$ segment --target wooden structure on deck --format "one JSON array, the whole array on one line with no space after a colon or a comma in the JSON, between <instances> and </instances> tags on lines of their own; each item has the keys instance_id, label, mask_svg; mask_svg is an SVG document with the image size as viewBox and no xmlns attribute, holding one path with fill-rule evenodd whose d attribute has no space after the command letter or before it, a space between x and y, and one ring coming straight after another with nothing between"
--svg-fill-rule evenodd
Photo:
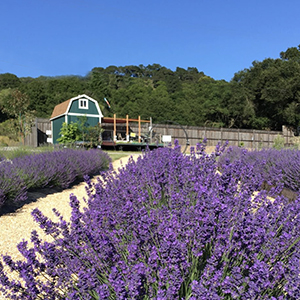
<instances>
[{"instance_id":1,"label":"wooden structure on deck","mask_svg":"<svg viewBox=\"0 0 300 300\"><path fill-rule=\"evenodd\" d=\"M102 139L101 148L111 148L119 150L123 150L132 149L140 150L147 147L151 149L159 147L163 147L163 144L154 142L152 141L152 137L149 133L152 126L152 120L142 120L139 115L137 119L131 119L127 114L125 118L117 118L115 113L113 117L103 117L101 120L101 126L103 130L102 135ZM134 132L131 127L132 123L138 124L138 132ZM147 125L146 127L141 125L146 123Z\"/></svg>"}]
</instances>

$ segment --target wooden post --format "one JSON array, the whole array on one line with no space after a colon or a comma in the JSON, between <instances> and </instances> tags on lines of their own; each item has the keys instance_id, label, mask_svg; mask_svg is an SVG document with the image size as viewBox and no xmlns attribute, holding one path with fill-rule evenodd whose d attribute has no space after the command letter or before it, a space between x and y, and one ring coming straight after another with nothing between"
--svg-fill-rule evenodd
<instances>
[{"instance_id":1,"label":"wooden post","mask_svg":"<svg viewBox=\"0 0 300 300\"><path fill-rule=\"evenodd\" d=\"M126 141L129 142L129 126L128 115L126 115Z\"/></svg>"},{"instance_id":2,"label":"wooden post","mask_svg":"<svg viewBox=\"0 0 300 300\"><path fill-rule=\"evenodd\" d=\"M153 134L152 129L152 117L150 117L150 125L149 129L150 133L150 144L152 144L152 132Z\"/></svg>"},{"instance_id":3,"label":"wooden post","mask_svg":"<svg viewBox=\"0 0 300 300\"><path fill-rule=\"evenodd\" d=\"M223 128L221 126L221 146L223 143Z\"/></svg>"},{"instance_id":4,"label":"wooden post","mask_svg":"<svg viewBox=\"0 0 300 300\"><path fill-rule=\"evenodd\" d=\"M113 137L113 141L116 141L116 114L114 114L114 128Z\"/></svg>"},{"instance_id":5,"label":"wooden post","mask_svg":"<svg viewBox=\"0 0 300 300\"><path fill-rule=\"evenodd\" d=\"M139 134L138 141L140 144L141 140L141 119L139 115L138 117L138 123L139 129L138 136Z\"/></svg>"},{"instance_id":6,"label":"wooden post","mask_svg":"<svg viewBox=\"0 0 300 300\"><path fill-rule=\"evenodd\" d=\"M38 147L39 146L38 139L38 121L36 117L35 120L35 124L32 128L33 141L33 145L34 147ZM31 146L31 141L30 144Z\"/></svg>"}]
</instances>

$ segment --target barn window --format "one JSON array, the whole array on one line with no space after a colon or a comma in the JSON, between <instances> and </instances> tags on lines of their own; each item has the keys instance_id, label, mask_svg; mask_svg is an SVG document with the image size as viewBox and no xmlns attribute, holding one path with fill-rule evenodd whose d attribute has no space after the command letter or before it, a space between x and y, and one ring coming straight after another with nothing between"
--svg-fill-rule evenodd
<instances>
[{"instance_id":1,"label":"barn window","mask_svg":"<svg viewBox=\"0 0 300 300\"><path fill-rule=\"evenodd\" d=\"M79 109L88 109L88 100L86 99L79 99Z\"/></svg>"}]
</instances>

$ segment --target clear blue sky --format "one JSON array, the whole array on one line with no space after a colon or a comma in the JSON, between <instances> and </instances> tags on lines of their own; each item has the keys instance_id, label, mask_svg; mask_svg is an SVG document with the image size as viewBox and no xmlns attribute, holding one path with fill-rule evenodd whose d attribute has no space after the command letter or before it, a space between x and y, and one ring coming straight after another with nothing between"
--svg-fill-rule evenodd
<instances>
[{"instance_id":1,"label":"clear blue sky","mask_svg":"<svg viewBox=\"0 0 300 300\"><path fill-rule=\"evenodd\" d=\"M267 58L279 58L279 53L290 47L297 47L300 43L300 0L181 0L69 0L0 0L0 73L12 73L20 77L75 75L85 76L94 67L120 66L158 63L174 71L178 68L194 67L215 79L231 80L235 73L251 66L254 60L261 61Z\"/></svg>"}]
</instances>

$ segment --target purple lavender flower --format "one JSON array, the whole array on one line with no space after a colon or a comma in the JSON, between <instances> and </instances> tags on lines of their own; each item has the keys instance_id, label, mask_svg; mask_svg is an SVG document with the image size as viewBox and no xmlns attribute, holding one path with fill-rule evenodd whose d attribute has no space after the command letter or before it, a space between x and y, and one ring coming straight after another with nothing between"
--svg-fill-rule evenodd
<instances>
[{"instance_id":1,"label":"purple lavender flower","mask_svg":"<svg viewBox=\"0 0 300 300\"><path fill-rule=\"evenodd\" d=\"M55 239L54 243L43 242L36 232L32 233L33 248L29 250L25 241L18 247L26 262L14 262L7 256L3 256L3 263L16 270L28 285L22 288L19 282L11 282L2 268L0 272L0 281L3 288L13 295L30 295L32 300L46 295L51 299L299 299L299 289L300 197L293 202L280 195L270 200L268 191L262 190L253 197L254 193L267 177L257 170L264 170L248 159L247 151L242 152L238 159L224 158L225 150L220 144L212 155L205 155L205 144L197 146L190 156L184 156L177 145L174 149L165 148L145 153L136 161L132 161L117 174L111 171L103 175L104 180L93 184L87 179L88 208L82 212L79 202L75 195L69 196L72 213L70 223L66 222L56 210L57 221L50 220L37 210L33 212L34 217L47 234L52 235ZM42 274L46 281L38 280Z\"/></svg>"},{"instance_id":2,"label":"purple lavender flower","mask_svg":"<svg viewBox=\"0 0 300 300\"><path fill-rule=\"evenodd\" d=\"M63 188L67 188L77 179L82 179L87 175L91 175L100 174L103 170L107 169L111 160L106 153L95 149L87 151L74 150L70 149L64 149L66 150L43 153L29 155L15 158L9 163L0 163L0 207L5 204L21 202L27 199L27 191L37 188L50 187L54 186Z\"/></svg>"}]
</instances>

